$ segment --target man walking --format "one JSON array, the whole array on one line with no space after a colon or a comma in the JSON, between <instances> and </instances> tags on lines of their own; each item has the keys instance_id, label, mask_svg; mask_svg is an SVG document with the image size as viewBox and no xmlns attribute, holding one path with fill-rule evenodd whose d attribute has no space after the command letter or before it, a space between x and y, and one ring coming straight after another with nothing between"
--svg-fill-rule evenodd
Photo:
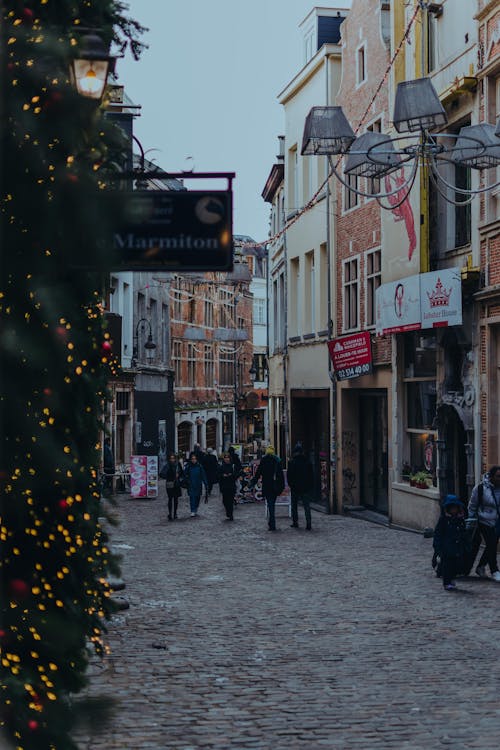
<instances>
[{"instance_id":1,"label":"man walking","mask_svg":"<svg viewBox=\"0 0 500 750\"><path fill-rule=\"evenodd\" d=\"M310 492L314 489L314 479L313 468L310 462L303 452L302 443L297 443L294 449L287 468L287 479L291 492L291 497L292 527L298 528L298 504L300 500L304 508L306 524L306 529L311 530Z\"/></svg>"},{"instance_id":2,"label":"man walking","mask_svg":"<svg viewBox=\"0 0 500 750\"><path fill-rule=\"evenodd\" d=\"M268 525L270 531L276 531L275 510L276 497L284 490L284 481L283 472L279 458L275 455L273 447L269 446L260 462L255 475L250 485L252 488L262 477L262 492L267 504L268 516Z\"/></svg>"}]
</instances>

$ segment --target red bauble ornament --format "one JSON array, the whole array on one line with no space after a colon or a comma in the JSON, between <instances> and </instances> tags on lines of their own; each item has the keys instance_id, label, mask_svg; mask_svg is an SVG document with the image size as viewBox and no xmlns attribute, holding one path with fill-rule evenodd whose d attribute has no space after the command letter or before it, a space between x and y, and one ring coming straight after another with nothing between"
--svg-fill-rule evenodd
<instances>
[{"instance_id":1,"label":"red bauble ornament","mask_svg":"<svg viewBox=\"0 0 500 750\"><path fill-rule=\"evenodd\" d=\"M67 500L63 499L61 499L58 504L61 509L65 510L68 508L68 504Z\"/></svg>"},{"instance_id":2,"label":"red bauble ornament","mask_svg":"<svg viewBox=\"0 0 500 750\"><path fill-rule=\"evenodd\" d=\"M19 600L23 599L28 595L30 590L28 584L24 580L20 579L12 579L9 583L9 589L10 593L14 599Z\"/></svg>"},{"instance_id":3,"label":"red bauble ornament","mask_svg":"<svg viewBox=\"0 0 500 750\"><path fill-rule=\"evenodd\" d=\"M34 11L27 7L25 7L22 12L21 15L24 21L29 22L27 23L32 23L34 19Z\"/></svg>"},{"instance_id":4,"label":"red bauble ornament","mask_svg":"<svg viewBox=\"0 0 500 750\"><path fill-rule=\"evenodd\" d=\"M78 183L79 179L78 176L72 173L68 173L67 176L67 180L72 183Z\"/></svg>"},{"instance_id":5,"label":"red bauble ornament","mask_svg":"<svg viewBox=\"0 0 500 750\"><path fill-rule=\"evenodd\" d=\"M29 727L30 731L34 731L37 730L39 725L37 721L35 720L29 720L28 723L28 729Z\"/></svg>"},{"instance_id":6,"label":"red bauble ornament","mask_svg":"<svg viewBox=\"0 0 500 750\"><path fill-rule=\"evenodd\" d=\"M108 352L110 352L112 349L112 345L110 341L109 340L105 340L102 344L102 350Z\"/></svg>"},{"instance_id":7,"label":"red bauble ornament","mask_svg":"<svg viewBox=\"0 0 500 750\"><path fill-rule=\"evenodd\" d=\"M1 629L0 630L0 640L2 640L6 638L7 632L5 630Z\"/></svg>"},{"instance_id":8,"label":"red bauble ornament","mask_svg":"<svg viewBox=\"0 0 500 750\"><path fill-rule=\"evenodd\" d=\"M43 392L45 396L51 396L52 394L52 389L51 389L47 387L43 389Z\"/></svg>"}]
</instances>

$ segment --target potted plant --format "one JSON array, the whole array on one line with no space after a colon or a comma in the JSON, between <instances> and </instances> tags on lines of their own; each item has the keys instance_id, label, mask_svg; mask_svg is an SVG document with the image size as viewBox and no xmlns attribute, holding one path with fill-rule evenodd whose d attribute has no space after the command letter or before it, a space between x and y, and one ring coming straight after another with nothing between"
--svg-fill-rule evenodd
<instances>
[{"instance_id":1,"label":"potted plant","mask_svg":"<svg viewBox=\"0 0 500 750\"><path fill-rule=\"evenodd\" d=\"M410 484L418 488L423 489L427 489L431 486L432 482L432 476L428 472L424 471L420 471L411 476L410 480Z\"/></svg>"}]
</instances>

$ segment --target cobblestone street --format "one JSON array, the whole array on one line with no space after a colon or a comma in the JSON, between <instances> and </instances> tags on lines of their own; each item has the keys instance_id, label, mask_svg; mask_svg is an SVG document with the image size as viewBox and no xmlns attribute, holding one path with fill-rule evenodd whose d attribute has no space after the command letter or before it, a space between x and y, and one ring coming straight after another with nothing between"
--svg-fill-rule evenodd
<instances>
[{"instance_id":1,"label":"cobblestone street","mask_svg":"<svg viewBox=\"0 0 500 750\"><path fill-rule=\"evenodd\" d=\"M92 695L111 694L119 701L111 722L104 730L81 728L77 740L82 750L192 750L196 748L280 750L335 748L346 750L465 748L497 749L500 723L499 624L500 584L472 577L458 581L459 592L444 592L431 567L432 541L414 534L346 517L313 514L313 532L302 529L290 529L290 520L278 511L278 533L268 532L262 504L237 505L234 523L225 522L221 499L215 492L207 505L200 505L200 518L190 519L187 500L181 500L178 522L168 523L164 496L149 502L119 497L117 512L122 523L113 532L113 545L123 556L122 571L131 608L115 616L109 627L110 658L93 668Z\"/></svg>"}]
</instances>

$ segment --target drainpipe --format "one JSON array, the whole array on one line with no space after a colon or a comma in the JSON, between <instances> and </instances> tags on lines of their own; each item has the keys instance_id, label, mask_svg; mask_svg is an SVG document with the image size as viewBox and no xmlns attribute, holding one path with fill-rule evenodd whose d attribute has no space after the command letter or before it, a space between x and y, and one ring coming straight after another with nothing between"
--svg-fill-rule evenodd
<instances>
[{"instance_id":1,"label":"drainpipe","mask_svg":"<svg viewBox=\"0 0 500 750\"><path fill-rule=\"evenodd\" d=\"M337 429L337 388L331 359L328 354L328 366L329 378L332 385L330 439L330 467L331 489L329 503L329 513L338 513L338 501L336 489L337 449L336 433ZM336 326L333 322L332 303L335 305L334 309L336 321L336 286L332 284L331 274L333 265L332 259L331 224L330 212L331 204L330 179L328 179L326 185L326 223L327 277L328 338L332 339L335 335ZM325 56L326 106L330 106L329 81L329 55ZM327 162L327 175L330 167L330 160L326 156ZM336 205L336 198L334 198L333 204ZM335 222L335 230L337 225Z\"/></svg>"}]
</instances>

